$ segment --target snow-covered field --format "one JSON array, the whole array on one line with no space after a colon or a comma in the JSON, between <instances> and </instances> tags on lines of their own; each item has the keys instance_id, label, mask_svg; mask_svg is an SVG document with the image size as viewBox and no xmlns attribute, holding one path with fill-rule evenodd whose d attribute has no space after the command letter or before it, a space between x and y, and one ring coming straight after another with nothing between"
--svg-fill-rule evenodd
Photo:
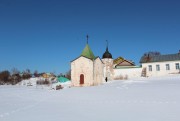
<instances>
[{"instance_id":1,"label":"snow-covered field","mask_svg":"<svg viewBox=\"0 0 180 121\"><path fill-rule=\"evenodd\" d=\"M79 87L68 88L61 90L52 90L33 87L21 86L0 86L0 121L180 121L180 75L175 75L177 76L173 76L158 78L145 78L133 80L125 81L117 81L109 82L99 86L89 87L85 87L77 88Z\"/></svg>"}]
</instances>

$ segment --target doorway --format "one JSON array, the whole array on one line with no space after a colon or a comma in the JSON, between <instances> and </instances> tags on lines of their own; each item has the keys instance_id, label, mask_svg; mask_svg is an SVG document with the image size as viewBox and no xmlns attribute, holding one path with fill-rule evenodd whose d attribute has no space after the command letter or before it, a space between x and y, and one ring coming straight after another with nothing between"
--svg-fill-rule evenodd
<instances>
[{"instance_id":1,"label":"doorway","mask_svg":"<svg viewBox=\"0 0 180 121\"><path fill-rule=\"evenodd\" d=\"M81 85L84 84L84 75L82 73L80 76L80 83Z\"/></svg>"}]
</instances>

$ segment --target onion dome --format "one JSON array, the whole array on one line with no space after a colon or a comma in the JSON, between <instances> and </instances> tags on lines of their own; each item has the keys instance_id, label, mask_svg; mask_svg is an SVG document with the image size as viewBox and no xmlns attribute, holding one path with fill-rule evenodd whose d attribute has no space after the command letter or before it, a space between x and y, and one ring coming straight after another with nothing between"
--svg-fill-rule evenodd
<instances>
[{"instance_id":1,"label":"onion dome","mask_svg":"<svg viewBox=\"0 0 180 121\"><path fill-rule=\"evenodd\" d=\"M102 59L107 58L111 58L112 60L112 55L108 50L108 41L107 44L106 50L102 57Z\"/></svg>"}]
</instances>

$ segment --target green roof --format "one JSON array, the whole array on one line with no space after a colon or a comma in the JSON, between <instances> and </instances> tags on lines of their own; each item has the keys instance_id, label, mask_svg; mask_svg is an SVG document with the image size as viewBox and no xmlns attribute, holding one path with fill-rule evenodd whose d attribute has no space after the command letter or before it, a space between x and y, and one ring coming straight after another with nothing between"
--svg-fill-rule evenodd
<instances>
[{"instance_id":1,"label":"green roof","mask_svg":"<svg viewBox=\"0 0 180 121\"><path fill-rule=\"evenodd\" d=\"M57 80L62 83L69 81L71 81L67 78L63 77L58 77Z\"/></svg>"},{"instance_id":2,"label":"green roof","mask_svg":"<svg viewBox=\"0 0 180 121\"><path fill-rule=\"evenodd\" d=\"M88 58L92 60L96 58L95 57L88 44L87 43L84 49L81 54L81 56L87 57Z\"/></svg>"}]
</instances>

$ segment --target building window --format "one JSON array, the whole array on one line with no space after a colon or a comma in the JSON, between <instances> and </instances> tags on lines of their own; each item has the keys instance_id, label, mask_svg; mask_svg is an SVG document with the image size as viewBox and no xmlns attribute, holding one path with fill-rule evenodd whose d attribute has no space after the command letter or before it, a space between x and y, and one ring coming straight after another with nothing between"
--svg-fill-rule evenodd
<instances>
[{"instance_id":1,"label":"building window","mask_svg":"<svg viewBox=\"0 0 180 121\"><path fill-rule=\"evenodd\" d=\"M149 65L149 71L152 71L152 65Z\"/></svg>"},{"instance_id":2,"label":"building window","mask_svg":"<svg viewBox=\"0 0 180 121\"><path fill-rule=\"evenodd\" d=\"M156 71L160 71L160 65L156 65Z\"/></svg>"},{"instance_id":3,"label":"building window","mask_svg":"<svg viewBox=\"0 0 180 121\"><path fill-rule=\"evenodd\" d=\"M179 70L179 63L174 64L176 65L176 70Z\"/></svg>"},{"instance_id":4,"label":"building window","mask_svg":"<svg viewBox=\"0 0 180 121\"><path fill-rule=\"evenodd\" d=\"M166 70L170 70L170 65L168 64L166 64Z\"/></svg>"}]
</instances>

